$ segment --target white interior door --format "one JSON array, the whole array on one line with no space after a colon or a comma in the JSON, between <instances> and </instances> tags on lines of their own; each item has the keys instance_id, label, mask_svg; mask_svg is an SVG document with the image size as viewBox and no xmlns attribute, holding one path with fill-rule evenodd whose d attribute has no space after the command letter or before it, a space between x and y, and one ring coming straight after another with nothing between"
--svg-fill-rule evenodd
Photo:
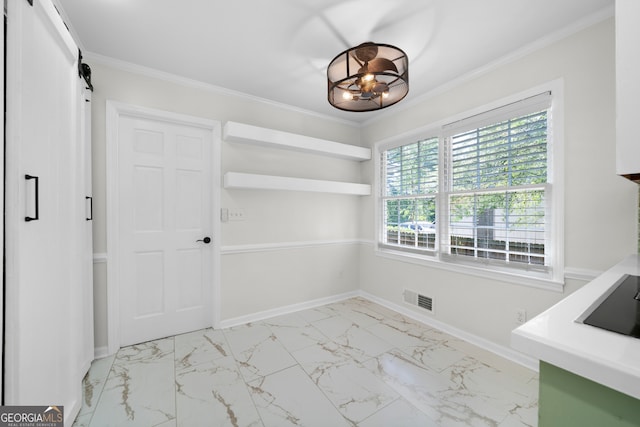
<instances>
[{"instance_id":1,"label":"white interior door","mask_svg":"<svg viewBox=\"0 0 640 427\"><path fill-rule=\"evenodd\" d=\"M210 129L153 118L121 115L118 120L118 279L120 318L120 344L124 346L207 327L212 325L213 251L213 240L212 199L212 155L213 133Z\"/></svg>"}]
</instances>

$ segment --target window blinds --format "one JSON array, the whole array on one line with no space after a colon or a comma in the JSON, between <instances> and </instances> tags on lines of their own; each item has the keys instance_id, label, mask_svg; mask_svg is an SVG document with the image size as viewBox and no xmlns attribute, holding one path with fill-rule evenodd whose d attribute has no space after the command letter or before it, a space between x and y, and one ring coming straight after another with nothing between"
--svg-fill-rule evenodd
<instances>
[{"instance_id":1,"label":"window blinds","mask_svg":"<svg viewBox=\"0 0 640 427\"><path fill-rule=\"evenodd\" d=\"M438 152L439 140L436 136L413 143L389 149L382 154L382 163L384 167L384 175L386 184L383 193L383 214L385 218L383 228L383 243L400 246L406 249L412 248L418 251L435 250L435 237L436 195L438 191Z\"/></svg>"},{"instance_id":2,"label":"window blinds","mask_svg":"<svg viewBox=\"0 0 640 427\"><path fill-rule=\"evenodd\" d=\"M414 143L401 146L386 151L384 162L386 166L386 187L385 196L401 196L434 193L438 191L438 138L434 137Z\"/></svg>"},{"instance_id":3,"label":"window blinds","mask_svg":"<svg viewBox=\"0 0 640 427\"><path fill-rule=\"evenodd\" d=\"M548 136L550 93L545 93L447 126L445 141L448 155L446 181L447 202L445 206L448 236L443 241L443 254L459 259L480 261L484 263L498 261L519 265L523 267L544 266L547 262L545 251L547 236L547 208L546 204Z\"/></svg>"},{"instance_id":4,"label":"window blinds","mask_svg":"<svg viewBox=\"0 0 640 427\"><path fill-rule=\"evenodd\" d=\"M548 172L550 145L551 91L534 96L447 124L434 132L435 136L412 143L389 148L381 153L381 170L382 226L381 245L408 252L435 255L445 261L490 265L495 269L514 268L547 273L550 269L550 187Z\"/></svg>"}]
</instances>

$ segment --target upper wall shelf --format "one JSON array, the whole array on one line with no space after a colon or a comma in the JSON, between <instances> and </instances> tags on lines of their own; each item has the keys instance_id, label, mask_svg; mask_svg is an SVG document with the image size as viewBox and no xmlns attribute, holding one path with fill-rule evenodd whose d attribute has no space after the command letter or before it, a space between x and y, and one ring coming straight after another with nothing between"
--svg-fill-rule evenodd
<instances>
[{"instance_id":1,"label":"upper wall shelf","mask_svg":"<svg viewBox=\"0 0 640 427\"><path fill-rule=\"evenodd\" d=\"M371 149L363 147L347 144L276 130L241 123L229 121L223 126L223 138L228 141L249 143L263 145L269 145L275 147L298 151L314 153L329 156L358 161L371 160Z\"/></svg>"}]
</instances>

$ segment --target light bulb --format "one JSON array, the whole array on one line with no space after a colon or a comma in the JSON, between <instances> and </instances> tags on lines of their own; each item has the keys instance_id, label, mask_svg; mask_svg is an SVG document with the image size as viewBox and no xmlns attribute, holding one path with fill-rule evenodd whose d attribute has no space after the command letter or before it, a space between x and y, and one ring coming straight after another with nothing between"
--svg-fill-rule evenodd
<instances>
[{"instance_id":1,"label":"light bulb","mask_svg":"<svg viewBox=\"0 0 640 427\"><path fill-rule=\"evenodd\" d=\"M382 94L383 99L384 98L388 98L389 97L389 93L388 91L384 91Z\"/></svg>"},{"instance_id":2,"label":"light bulb","mask_svg":"<svg viewBox=\"0 0 640 427\"><path fill-rule=\"evenodd\" d=\"M374 75L372 74L365 74L362 79L367 82L372 81L374 79Z\"/></svg>"},{"instance_id":3,"label":"light bulb","mask_svg":"<svg viewBox=\"0 0 640 427\"><path fill-rule=\"evenodd\" d=\"M347 100L351 100L352 98L352 96L350 92L346 91L345 90L342 94L343 99Z\"/></svg>"}]
</instances>

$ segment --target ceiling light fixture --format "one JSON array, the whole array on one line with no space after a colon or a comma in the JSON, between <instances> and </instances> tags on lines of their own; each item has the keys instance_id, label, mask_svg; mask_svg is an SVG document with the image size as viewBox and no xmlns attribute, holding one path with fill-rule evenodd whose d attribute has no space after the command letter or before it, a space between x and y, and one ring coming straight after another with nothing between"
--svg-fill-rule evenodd
<instances>
[{"instance_id":1,"label":"ceiling light fixture","mask_svg":"<svg viewBox=\"0 0 640 427\"><path fill-rule=\"evenodd\" d=\"M341 110L361 112L381 109L397 103L408 94L408 58L405 52L398 48L390 45L366 42L358 46L351 48L337 55L330 63L327 69L328 87L328 100L331 105Z\"/></svg>"}]
</instances>

